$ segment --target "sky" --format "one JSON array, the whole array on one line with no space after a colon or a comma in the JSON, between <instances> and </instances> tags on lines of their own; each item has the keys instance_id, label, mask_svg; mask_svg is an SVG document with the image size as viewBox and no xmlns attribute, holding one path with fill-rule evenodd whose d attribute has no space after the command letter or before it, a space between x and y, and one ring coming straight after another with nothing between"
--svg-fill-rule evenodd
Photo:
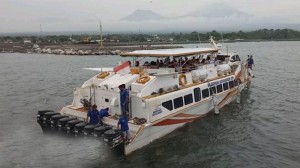
<instances>
[{"instance_id":1,"label":"sky","mask_svg":"<svg viewBox=\"0 0 300 168\"><path fill-rule=\"evenodd\" d=\"M100 19L103 27L103 32L130 32L173 31L209 31L213 30L222 31L254 30L262 28L287 28L300 29L300 0L209 0L0 0L0 33L29 32L40 32L40 24L43 32L91 31L99 31L99 21ZM132 14L138 10L147 10L166 18L161 20L130 21L122 19Z\"/></svg>"}]
</instances>

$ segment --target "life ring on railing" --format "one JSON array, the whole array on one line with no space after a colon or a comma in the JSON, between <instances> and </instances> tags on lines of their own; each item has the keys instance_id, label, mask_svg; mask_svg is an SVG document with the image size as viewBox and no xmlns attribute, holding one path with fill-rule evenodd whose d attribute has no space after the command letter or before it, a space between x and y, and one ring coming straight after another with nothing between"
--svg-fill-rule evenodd
<instances>
[{"instance_id":1,"label":"life ring on railing","mask_svg":"<svg viewBox=\"0 0 300 168\"><path fill-rule=\"evenodd\" d=\"M98 76L97 74L97 78L103 79L110 75L110 73L106 71L103 71L105 72L101 72Z\"/></svg>"},{"instance_id":2,"label":"life ring on railing","mask_svg":"<svg viewBox=\"0 0 300 168\"><path fill-rule=\"evenodd\" d=\"M186 75L184 74L180 74L179 79L179 85L181 86L185 86L187 83Z\"/></svg>"},{"instance_id":3,"label":"life ring on railing","mask_svg":"<svg viewBox=\"0 0 300 168\"><path fill-rule=\"evenodd\" d=\"M147 83L150 79L150 77L146 75L141 76L139 79L136 80L137 83L143 84Z\"/></svg>"}]
</instances>

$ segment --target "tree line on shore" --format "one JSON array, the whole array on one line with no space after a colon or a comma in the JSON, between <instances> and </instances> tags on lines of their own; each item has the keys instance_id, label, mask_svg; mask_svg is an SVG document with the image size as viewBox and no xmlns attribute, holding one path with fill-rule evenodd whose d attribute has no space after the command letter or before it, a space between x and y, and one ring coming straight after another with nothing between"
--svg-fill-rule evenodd
<instances>
[{"instance_id":1,"label":"tree line on shore","mask_svg":"<svg viewBox=\"0 0 300 168\"><path fill-rule=\"evenodd\" d=\"M300 31L289 29L261 29L253 31L245 32L241 30L237 32L225 32L221 33L214 30L206 33L202 33L195 31L188 33L178 32L180 33L173 32L169 33L153 34L141 33L137 34L129 33L112 33L104 34L102 39L105 42L143 42L192 42L207 41L209 38L209 36L214 36L216 40L233 41L239 41L274 40L300 40ZM22 43L26 40L29 40L33 43L54 43L58 44L63 43L99 43L100 35L92 34L75 34L71 35L61 35L39 36L0 36L0 42L4 43L11 42L17 42Z\"/></svg>"}]
</instances>

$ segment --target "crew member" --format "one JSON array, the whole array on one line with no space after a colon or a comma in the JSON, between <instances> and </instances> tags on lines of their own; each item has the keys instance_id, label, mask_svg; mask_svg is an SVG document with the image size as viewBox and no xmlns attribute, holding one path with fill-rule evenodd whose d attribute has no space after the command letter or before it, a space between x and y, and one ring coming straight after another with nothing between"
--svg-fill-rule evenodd
<instances>
[{"instance_id":1,"label":"crew member","mask_svg":"<svg viewBox=\"0 0 300 168\"><path fill-rule=\"evenodd\" d=\"M129 93L127 89L124 87L127 85L123 84L121 85L119 85L120 92L120 96L121 110L122 114L126 114L124 113L129 112Z\"/></svg>"},{"instance_id":2,"label":"crew member","mask_svg":"<svg viewBox=\"0 0 300 168\"><path fill-rule=\"evenodd\" d=\"M123 132L125 141L128 141L130 138L129 130L128 121L128 113L124 113L119 119L117 126L117 128Z\"/></svg>"},{"instance_id":3,"label":"crew member","mask_svg":"<svg viewBox=\"0 0 300 168\"><path fill-rule=\"evenodd\" d=\"M105 109L101 109L99 112L99 116L98 114L99 120L99 124L102 125L103 125L102 119L103 117L107 117L109 115L108 110L109 112L109 108L103 108Z\"/></svg>"},{"instance_id":4,"label":"crew member","mask_svg":"<svg viewBox=\"0 0 300 168\"><path fill-rule=\"evenodd\" d=\"M254 61L251 54L250 58L247 59L248 67L249 68L252 70L252 66L254 65L255 67L254 62Z\"/></svg>"},{"instance_id":5,"label":"crew member","mask_svg":"<svg viewBox=\"0 0 300 168\"><path fill-rule=\"evenodd\" d=\"M98 115L99 113L97 109L97 105L95 104L91 107L93 108L89 110L87 114L87 118L86 121L90 124L94 125L98 125L99 123L99 119Z\"/></svg>"}]
</instances>

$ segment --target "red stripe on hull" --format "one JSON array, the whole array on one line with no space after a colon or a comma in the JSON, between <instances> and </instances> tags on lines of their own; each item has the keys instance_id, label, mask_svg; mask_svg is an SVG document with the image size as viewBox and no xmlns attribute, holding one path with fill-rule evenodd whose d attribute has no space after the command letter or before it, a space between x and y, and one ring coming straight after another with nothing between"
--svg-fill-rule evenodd
<instances>
[{"instance_id":1,"label":"red stripe on hull","mask_svg":"<svg viewBox=\"0 0 300 168\"><path fill-rule=\"evenodd\" d=\"M239 80L242 74L242 70L240 71L239 71L235 78L237 80Z\"/></svg>"},{"instance_id":2,"label":"red stripe on hull","mask_svg":"<svg viewBox=\"0 0 300 168\"><path fill-rule=\"evenodd\" d=\"M176 117L199 117L199 115L192 114L188 114L180 113L180 114L173 116Z\"/></svg>"},{"instance_id":3,"label":"red stripe on hull","mask_svg":"<svg viewBox=\"0 0 300 168\"><path fill-rule=\"evenodd\" d=\"M247 65L246 63L244 67L241 67L241 69L238 73L235 78L236 80L240 80L245 70L246 68L247 70Z\"/></svg>"},{"instance_id":4,"label":"red stripe on hull","mask_svg":"<svg viewBox=\"0 0 300 168\"><path fill-rule=\"evenodd\" d=\"M153 126L162 126L171 125L184 123L188 123L193 121L198 118L194 118L192 119L167 119L156 124Z\"/></svg>"},{"instance_id":5,"label":"red stripe on hull","mask_svg":"<svg viewBox=\"0 0 300 168\"><path fill-rule=\"evenodd\" d=\"M225 96L223 100L219 102L218 107L219 108L224 106L227 100L230 100L228 99L234 95L236 90L233 90L231 91Z\"/></svg>"}]
</instances>

